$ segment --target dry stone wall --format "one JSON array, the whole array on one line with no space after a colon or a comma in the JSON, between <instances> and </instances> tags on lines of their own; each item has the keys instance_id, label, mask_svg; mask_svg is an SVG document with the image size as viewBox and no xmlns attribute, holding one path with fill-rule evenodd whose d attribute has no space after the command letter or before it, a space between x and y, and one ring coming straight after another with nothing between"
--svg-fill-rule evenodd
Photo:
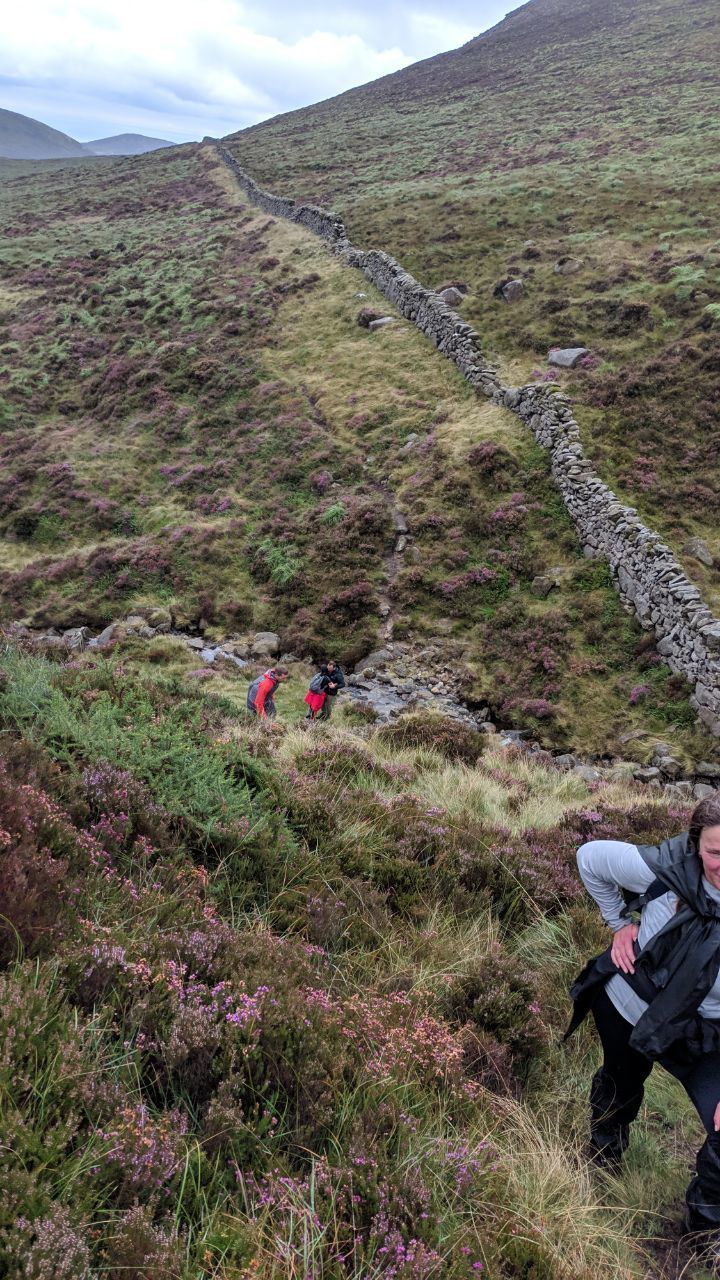
<instances>
[{"instance_id":1,"label":"dry stone wall","mask_svg":"<svg viewBox=\"0 0 720 1280\"><path fill-rule=\"evenodd\" d=\"M588 556L606 561L623 602L634 611L642 626L657 635L658 649L672 671L687 677L694 689L692 700L700 719L712 733L720 736L720 621L711 612L665 543L638 518L636 511L620 502L612 490L599 478L583 452L579 428L566 397L546 386L504 387L484 356L479 335L434 292L425 288L391 256L378 250L362 251L350 244L342 219L315 206L299 204L263 191L222 144L215 142L217 149L251 202L273 216L289 219L319 236L350 265L360 269L401 314L414 323L459 370L478 391L519 416L550 455L552 471Z\"/></svg>"}]
</instances>

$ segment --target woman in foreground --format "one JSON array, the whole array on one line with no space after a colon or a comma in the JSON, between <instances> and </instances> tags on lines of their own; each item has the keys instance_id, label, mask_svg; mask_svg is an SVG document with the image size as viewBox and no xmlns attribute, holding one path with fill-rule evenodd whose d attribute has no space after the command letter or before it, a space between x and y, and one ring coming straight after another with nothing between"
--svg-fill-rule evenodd
<instances>
[{"instance_id":1,"label":"woman in foreground","mask_svg":"<svg viewBox=\"0 0 720 1280\"><path fill-rule=\"evenodd\" d=\"M618 841L593 841L582 846L577 853L580 876L614 935L610 948L588 964L571 990L575 1008L569 1035L591 1011L605 1052L604 1061L591 1084L591 1158L602 1167L617 1168L629 1141L629 1126L640 1110L645 1081L657 1061L683 1084L708 1134L697 1156L696 1175L688 1186L686 1228L694 1232L720 1232L720 792L698 804L692 815L688 832L664 842L660 847L634 845Z\"/></svg>"}]
</instances>

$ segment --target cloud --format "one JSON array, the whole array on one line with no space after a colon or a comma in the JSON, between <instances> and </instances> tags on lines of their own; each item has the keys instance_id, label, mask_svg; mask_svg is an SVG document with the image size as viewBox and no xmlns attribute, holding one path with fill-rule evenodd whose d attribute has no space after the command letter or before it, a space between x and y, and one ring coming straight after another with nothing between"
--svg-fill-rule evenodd
<instances>
[{"instance_id":1,"label":"cloud","mask_svg":"<svg viewBox=\"0 0 720 1280\"><path fill-rule=\"evenodd\" d=\"M32 4L16 4L4 15L0 70L0 105L37 117L82 139L123 130L146 132L176 140L226 133L372 80L437 51L457 45L477 33L481 12L492 23L501 6L448 0L440 16L434 3L372 0L337 0L337 4L278 0L271 6L249 0L125 0L33 0Z\"/></svg>"}]
</instances>

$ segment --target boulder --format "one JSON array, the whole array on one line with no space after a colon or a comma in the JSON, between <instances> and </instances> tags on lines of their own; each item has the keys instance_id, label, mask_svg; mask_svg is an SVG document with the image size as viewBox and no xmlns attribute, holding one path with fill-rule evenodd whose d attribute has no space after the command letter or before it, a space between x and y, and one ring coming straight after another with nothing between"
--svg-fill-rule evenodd
<instances>
[{"instance_id":1,"label":"boulder","mask_svg":"<svg viewBox=\"0 0 720 1280\"><path fill-rule=\"evenodd\" d=\"M583 264L579 261L569 256L562 256L554 265L553 269L554 273L563 276L567 276L575 274L581 270Z\"/></svg>"},{"instance_id":2,"label":"boulder","mask_svg":"<svg viewBox=\"0 0 720 1280\"><path fill-rule=\"evenodd\" d=\"M660 771L663 776L675 779L681 777L684 772L684 768L681 762L672 756L658 758L652 762Z\"/></svg>"},{"instance_id":3,"label":"boulder","mask_svg":"<svg viewBox=\"0 0 720 1280\"><path fill-rule=\"evenodd\" d=\"M391 659L391 653L386 649L379 649L368 654L361 664L358 664L358 668L364 671L369 668L383 669Z\"/></svg>"},{"instance_id":4,"label":"boulder","mask_svg":"<svg viewBox=\"0 0 720 1280\"><path fill-rule=\"evenodd\" d=\"M573 369L583 357L589 355L589 349L585 347L573 347L571 348L552 348L548 354L547 363L556 367Z\"/></svg>"},{"instance_id":5,"label":"boulder","mask_svg":"<svg viewBox=\"0 0 720 1280\"><path fill-rule=\"evenodd\" d=\"M199 637L187 637L183 637L188 647L198 652L205 648L205 641Z\"/></svg>"},{"instance_id":6,"label":"boulder","mask_svg":"<svg viewBox=\"0 0 720 1280\"><path fill-rule=\"evenodd\" d=\"M480 732L488 735L495 734L498 732L497 728L494 723L487 721L479 723L478 728Z\"/></svg>"},{"instance_id":7,"label":"boulder","mask_svg":"<svg viewBox=\"0 0 720 1280\"><path fill-rule=\"evenodd\" d=\"M104 649L115 643L124 633L123 623L113 622L106 627L95 639L89 642L89 647L100 649Z\"/></svg>"},{"instance_id":8,"label":"boulder","mask_svg":"<svg viewBox=\"0 0 720 1280\"><path fill-rule=\"evenodd\" d=\"M127 616L125 619L125 626L130 630L135 631L139 631L148 625L145 617L139 613L135 613Z\"/></svg>"},{"instance_id":9,"label":"boulder","mask_svg":"<svg viewBox=\"0 0 720 1280\"><path fill-rule=\"evenodd\" d=\"M460 305L463 301L464 295L459 289L454 286L448 286L439 292L439 297L449 306L454 308Z\"/></svg>"},{"instance_id":10,"label":"boulder","mask_svg":"<svg viewBox=\"0 0 720 1280\"><path fill-rule=\"evenodd\" d=\"M502 295L505 301L510 304L518 302L523 298L525 290L524 282L520 279L511 279L502 287Z\"/></svg>"},{"instance_id":11,"label":"boulder","mask_svg":"<svg viewBox=\"0 0 720 1280\"><path fill-rule=\"evenodd\" d=\"M657 767L651 766L635 769L633 775L636 781L641 783L648 784L659 781L660 777L660 771Z\"/></svg>"},{"instance_id":12,"label":"boulder","mask_svg":"<svg viewBox=\"0 0 720 1280\"><path fill-rule=\"evenodd\" d=\"M89 628L85 626L70 629L64 632L62 637L65 648L71 651L82 651L86 649L92 637L92 634Z\"/></svg>"},{"instance_id":13,"label":"boulder","mask_svg":"<svg viewBox=\"0 0 720 1280\"><path fill-rule=\"evenodd\" d=\"M683 545L683 552L687 555L692 557L708 567L712 567L714 563L714 557L707 544L701 537L692 537Z\"/></svg>"},{"instance_id":14,"label":"boulder","mask_svg":"<svg viewBox=\"0 0 720 1280\"><path fill-rule=\"evenodd\" d=\"M247 659L250 654L250 643L246 640L229 640L223 643L224 651L240 659Z\"/></svg>"},{"instance_id":15,"label":"boulder","mask_svg":"<svg viewBox=\"0 0 720 1280\"><path fill-rule=\"evenodd\" d=\"M563 772L570 772L578 766L579 762L574 755L568 753L555 756L552 762L556 768Z\"/></svg>"},{"instance_id":16,"label":"boulder","mask_svg":"<svg viewBox=\"0 0 720 1280\"><path fill-rule=\"evenodd\" d=\"M546 598L554 587L556 587L557 583L552 575L544 573L536 576L531 583L531 590L532 594L541 599Z\"/></svg>"},{"instance_id":17,"label":"boulder","mask_svg":"<svg viewBox=\"0 0 720 1280\"><path fill-rule=\"evenodd\" d=\"M703 761L698 763L695 769L695 773L697 777L720 779L720 764Z\"/></svg>"},{"instance_id":18,"label":"boulder","mask_svg":"<svg viewBox=\"0 0 720 1280\"><path fill-rule=\"evenodd\" d=\"M601 781L602 775L599 770L591 766L579 764L572 769L573 774L587 783L593 783Z\"/></svg>"},{"instance_id":19,"label":"boulder","mask_svg":"<svg viewBox=\"0 0 720 1280\"><path fill-rule=\"evenodd\" d=\"M664 787L665 794L680 800L685 801L691 797L692 793L692 783L685 781L668 783Z\"/></svg>"},{"instance_id":20,"label":"boulder","mask_svg":"<svg viewBox=\"0 0 720 1280\"><path fill-rule=\"evenodd\" d=\"M251 651L254 656L263 656L267 655L274 656L278 654L280 650L280 639L277 633L268 632L257 632L252 639Z\"/></svg>"},{"instance_id":21,"label":"boulder","mask_svg":"<svg viewBox=\"0 0 720 1280\"><path fill-rule=\"evenodd\" d=\"M710 708L702 705L698 707L698 717L713 735L720 736L720 716Z\"/></svg>"},{"instance_id":22,"label":"boulder","mask_svg":"<svg viewBox=\"0 0 720 1280\"><path fill-rule=\"evenodd\" d=\"M714 795L716 794L716 788L706 783L697 783L693 786L692 793L695 799L699 801Z\"/></svg>"}]
</instances>

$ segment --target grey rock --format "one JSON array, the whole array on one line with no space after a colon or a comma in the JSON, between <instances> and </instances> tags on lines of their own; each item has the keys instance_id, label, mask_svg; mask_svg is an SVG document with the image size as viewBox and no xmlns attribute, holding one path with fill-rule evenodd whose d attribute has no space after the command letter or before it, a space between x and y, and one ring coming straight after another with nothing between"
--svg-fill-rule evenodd
<instances>
[{"instance_id":1,"label":"grey rock","mask_svg":"<svg viewBox=\"0 0 720 1280\"><path fill-rule=\"evenodd\" d=\"M714 795L716 794L716 788L709 784L703 783L696 783L693 787L692 792L695 799L699 801Z\"/></svg>"},{"instance_id":2,"label":"grey rock","mask_svg":"<svg viewBox=\"0 0 720 1280\"><path fill-rule=\"evenodd\" d=\"M86 625L68 630L63 633L62 641L66 649L77 652L84 651L92 637L92 633Z\"/></svg>"},{"instance_id":3,"label":"grey rock","mask_svg":"<svg viewBox=\"0 0 720 1280\"><path fill-rule=\"evenodd\" d=\"M598 769L591 766L579 764L575 766L572 771L574 775L588 783L593 783L598 782L602 779L602 775Z\"/></svg>"},{"instance_id":4,"label":"grey rock","mask_svg":"<svg viewBox=\"0 0 720 1280\"><path fill-rule=\"evenodd\" d=\"M584 347L574 347L572 348L552 348L548 354L547 363L560 368L574 368L581 358L589 354L589 349Z\"/></svg>"},{"instance_id":5,"label":"grey rock","mask_svg":"<svg viewBox=\"0 0 720 1280\"><path fill-rule=\"evenodd\" d=\"M136 613L127 616L125 620L125 626L130 630L139 632L143 627L148 626L144 615Z\"/></svg>"},{"instance_id":6,"label":"grey rock","mask_svg":"<svg viewBox=\"0 0 720 1280\"><path fill-rule=\"evenodd\" d=\"M198 637L184 637L185 642L189 648L199 652L205 648L205 641Z\"/></svg>"},{"instance_id":7,"label":"grey rock","mask_svg":"<svg viewBox=\"0 0 720 1280\"><path fill-rule=\"evenodd\" d=\"M671 756L657 758L653 761L654 765L659 768L662 775L673 779L681 777L684 772L684 768L682 762Z\"/></svg>"},{"instance_id":8,"label":"grey rock","mask_svg":"<svg viewBox=\"0 0 720 1280\"><path fill-rule=\"evenodd\" d=\"M698 709L698 717L713 735L720 736L720 716L709 708L701 705Z\"/></svg>"},{"instance_id":9,"label":"grey rock","mask_svg":"<svg viewBox=\"0 0 720 1280\"><path fill-rule=\"evenodd\" d=\"M610 781L623 782L630 780L634 777L635 766L632 762L622 761L618 761L611 765L607 772L607 776Z\"/></svg>"},{"instance_id":10,"label":"grey rock","mask_svg":"<svg viewBox=\"0 0 720 1280\"><path fill-rule=\"evenodd\" d=\"M683 545L683 552L709 567L712 567L714 563L714 557L707 544L701 537L692 537Z\"/></svg>"},{"instance_id":11,"label":"grey rock","mask_svg":"<svg viewBox=\"0 0 720 1280\"><path fill-rule=\"evenodd\" d=\"M720 779L720 765L711 762L703 761L698 763L695 769L695 774L700 777L705 778L711 778Z\"/></svg>"},{"instance_id":12,"label":"grey rock","mask_svg":"<svg viewBox=\"0 0 720 1280\"><path fill-rule=\"evenodd\" d=\"M453 286L449 286L439 292L440 298L449 306L454 308L460 305L463 301L464 295L460 290Z\"/></svg>"},{"instance_id":13,"label":"grey rock","mask_svg":"<svg viewBox=\"0 0 720 1280\"><path fill-rule=\"evenodd\" d=\"M494 723L487 721L483 721L477 726L480 732L488 735L497 734L498 730Z\"/></svg>"},{"instance_id":14,"label":"grey rock","mask_svg":"<svg viewBox=\"0 0 720 1280\"><path fill-rule=\"evenodd\" d=\"M636 781L646 784L659 781L660 777L660 770L656 767L650 766L635 769L633 775Z\"/></svg>"},{"instance_id":15,"label":"grey rock","mask_svg":"<svg viewBox=\"0 0 720 1280\"><path fill-rule=\"evenodd\" d=\"M670 757L672 754L672 750L668 744L661 742L655 742L653 749L653 756L659 759L665 757Z\"/></svg>"},{"instance_id":16,"label":"grey rock","mask_svg":"<svg viewBox=\"0 0 720 1280\"><path fill-rule=\"evenodd\" d=\"M223 643L223 648L224 652L240 659L247 659L250 654L250 645L248 641L244 640L228 640Z\"/></svg>"},{"instance_id":17,"label":"grey rock","mask_svg":"<svg viewBox=\"0 0 720 1280\"><path fill-rule=\"evenodd\" d=\"M554 273L563 276L567 276L578 273L582 268L582 263L576 259L568 256L563 256L555 263L553 269Z\"/></svg>"},{"instance_id":18,"label":"grey rock","mask_svg":"<svg viewBox=\"0 0 720 1280\"><path fill-rule=\"evenodd\" d=\"M117 622L112 622L94 639L89 642L89 647L102 650L111 644L123 634L123 625Z\"/></svg>"},{"instance_id":19,"label":"grey rock","mask_svg":"<svg viewBox=\"0 0 720 1280\"><path fill-rule=\"evenodd\" d=\"M531 584L531 592L537 597L543 599L547 597L551 591L557 584L553 576L549 574L539 574L533 580Z\"/></svg>"},{"instance_id":20,"label":"grey rock","mask_svg":"<svg viewBox=\"0 0 720 1280\"><path fill-rule=\"evenodd\" d=\"M524 282L520 279L514 279L507 282L502 289L502 295L506 302L510 304L518 302L523 298L525 291L525 287Z\"/></svg>"},{"instance_id":21,"label":"grey rock","mask_svg":"<svg viewBox=\"0 0 720 1280\"><path fill-rule=\"evenodd\" d=\"M688 798L692 795L692 784L686 781L667 783L664 788L665 793L669 796L684 800Z\"/></svg>"},{"instance_id":22,"label":"grey rock","mask_svg":"<svg viewBox=\"0 0 720 1280\"><path fill-rule=\"evenodd\" d=\"M383 669L392 658L390 651L384 647L368 654L361 664L357 665L363 670L369 667L379 669Z\"/></svg>"},{"instance_id":23,"label":"grey rock","mask_svg":"<svg viewBox=\"0 0 720 1280\"><path fill-rule=\"evenodd\" d=\"M269 655L274 656L278 654L280 650L280 639L277 633L269 632L259 632L254 635L251 646L252 655L259 656Z\"/></svg>"},{"instance_id":24,"label":"grey rock","mask_svg":"<svg viewBox=\"0 0 720 1280\"><path fill-rule=\"evenodd\" d=\"M567 772L571 771L577 767L579 763L576 756L569 753L558 755L553 758L553 763L556 768L563 772Z\"/></svg>"}]
</instances>

